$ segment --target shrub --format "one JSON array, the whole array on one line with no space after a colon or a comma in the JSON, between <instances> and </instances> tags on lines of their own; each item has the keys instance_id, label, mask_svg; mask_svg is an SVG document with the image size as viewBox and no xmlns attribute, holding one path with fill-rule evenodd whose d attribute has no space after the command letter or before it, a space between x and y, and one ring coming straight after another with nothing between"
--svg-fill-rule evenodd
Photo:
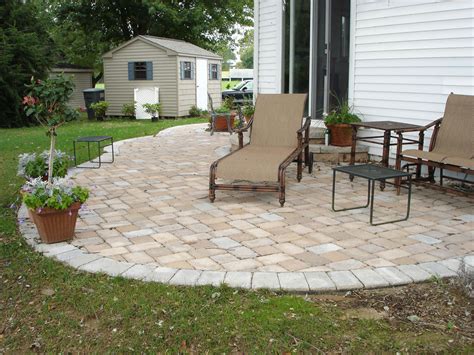
<instances>
[{"instance_id":1,"label":"shrub","mask_svg":"<svg viewBox=\"0 0 474 355\"><path fill-rule=\"evenodd\" d=\"M161 104L159 103L147 103L142 105L146 112L154 117L159 117L159 113L161 112Z\"/></svg>"},{"instance_id":2,"label":"shrub","mask_svg":"<svg viewBox=\"0 0 474 355\"><path fill-rule=\"evenodd\" d=\"M127 104L123 104L122 109L122 113L126 116L133 118L135 117L135 103L125 103Z\"/></svg>"},{"instance_id":3,"label":"shrub","mask_svg":"<svg viewBox=\"0 0 474 355\"><path fill-rule=\"evenodd\" d=\"M84 203L87 199L89 195L89 191L85 188L78 186L74 186L71 180L60 178L54 178L51 183L46 182L41 180L41 178L29 180L22 188L23 201L28 208L35 210L45 208L51 208L59 210L63 210L69 208L73 203L77 202Z\"/></svg>"},{"instance_id":4,"label":"shrub","mask_svg":"<svg viewBox=\"0 0 474 355\"><path fill-rule=\"evenodd\" d=\"M108 109L109 105L110 104L106 101L100 101L90 105L91 108L94 112L97 120L102 121L104 118Z\"/></svg>"},{"instance_id":5,"label":"shrub","mask_svg":"<svg viewBox=\"0 0 474 355\"><path fill-rule=\"evenodd\" d=\"M32 153L24 153L19 156L18 170L17 175L28 179L33 178L44 177L48 175L48 164L49 152L46 150L40 154ZM54 154L53 171L53 177L62 177L66 176L70 161L72 160L71 156L57 149Z\"/></svg>"},{"instance_id":6,"label":"shrub","mask_svg":"<svg viewBox=\"0 0 474 355\"><path fill-rule=\"evenodd\" d=\"M255 111L255 106L254 108L253 104L247 104L242 108L242 112L245 117L252 117Z\"/></svg>"},{"instance_id":7,"label":"shrub","mask_svg":"<svg viewBox=\"0 0 474 355\"><path fill-rule=\"evenodd\" d=\"M339 124L347 124L356 122L360 122L361 120L357 115L352 112L352 107L349 105L347 100L342 102L342 103L338 101L338 106L331 112L327 115L324 121L326 125Z\"/></svg>"},{"instance_id":8,"label":"shrub","mask_svg":"<svg viewBox=\"0 0 474 355\"><path fill-rule=\"evenodd\" d=\"M198 117L202 116L202 111L195 105L194 105L190 108L189 113L189 115L192 117Z\"/></svg>"}]
</instances>

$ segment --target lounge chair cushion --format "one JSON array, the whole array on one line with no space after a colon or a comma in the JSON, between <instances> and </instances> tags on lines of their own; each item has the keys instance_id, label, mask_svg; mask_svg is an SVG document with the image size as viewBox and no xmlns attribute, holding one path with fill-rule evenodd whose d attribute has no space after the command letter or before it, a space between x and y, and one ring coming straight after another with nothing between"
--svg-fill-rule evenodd
<instances>
[{"instance_id":1,"label":"lounge chair cushion","mask_svg":"<svg viewBox=\"0 0 474 355\"><path fill-rule=\"evenodd\" d=\"M420 150L414 149L410 149L402 152L402 156L406 156L410 157L419 158L425 160L429 160L434 162L443 163L443 160L448 156L445 154L440 154L433 152L422 151Z\"/></svg>"},{"instance_id":2,"label":"lounge chair cushion","mask_svg":"<svg viewBox=\"0 0 474 355\"><path fill-rule=\"evenodd\" d=\"M448 158L444 159L443 163L461 167L466 168L473 170L474 170L474 159L470 159L459 157L446 157Z\"/></svg>"},{"instance_id":3,"label":"lounge chair cushion","mask_svg":"<svg viewBox=\"0 0 474 355\"><path fill-rule=\"evenodd\" d=\"M278 182L278 172L280 164L296 149L292 147L279 147L257 146L252 144L246 146L221 160L217 166L216 177L228 180L243 180L265 182Z\"/></svg>"},{"instance_id":4,"label":"lounge chair cushion","mask_svg":"<svg viewBox=\"0 0 474 355\"><path fill-rule=\"evenodd\" d=\"M444 115L436 141L435 146L432 152L444 155L448 157L460 157L468 159L472 157L474 150L474 96L464 95L450 94L447 100Z\"/></svg>"}]
</instances>

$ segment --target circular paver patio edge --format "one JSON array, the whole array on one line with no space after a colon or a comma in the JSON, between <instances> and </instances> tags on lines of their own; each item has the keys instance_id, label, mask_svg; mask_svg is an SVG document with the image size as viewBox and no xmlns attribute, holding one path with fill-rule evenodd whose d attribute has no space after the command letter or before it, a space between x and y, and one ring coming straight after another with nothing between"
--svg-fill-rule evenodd
<instances>
[{"instance_id":1,"label":"circular paver patio edge","mask_svg":"<svg viewBox=\"0 0 474 355\"><path fill-rule=\"evenodd\" d=\"M76 269L96 273L102 272L109 275L141 280L159 282L164 284L189 286L204 285L218 286L223 283L233 287L251 289L266 289L299 292L311 292L344 291L365 288L376 288L401 285L428 280L434 276L443 278L456 276L462 261L470 268L474 268L474 255L447 259L439 261L388 267L369 267L348 271L278 272L215 271L183 269L176 269L124 262L86 252L69 243L45 244L41 243L35 225L28 219L26 206L22 205L17 214L20 232L26 240L35 250L59 261ZM118 147L126 142L146 138L139 137L113 143L116 154L120 154ZM160 132L159 134L169 134L174 127ZM77 169L72 169L70 175L77 173Z\"/></svg>"}]
</instances>

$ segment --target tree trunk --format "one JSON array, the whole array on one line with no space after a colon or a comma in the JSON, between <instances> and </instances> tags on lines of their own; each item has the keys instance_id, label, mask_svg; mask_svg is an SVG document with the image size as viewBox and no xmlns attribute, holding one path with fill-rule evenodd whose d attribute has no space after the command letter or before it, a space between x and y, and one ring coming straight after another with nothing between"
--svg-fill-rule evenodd
<instances>
[{"instance_id":1,"label":"tree trunk","mask_svg":"<svg viewBox=\"0 0 474 355\"><path fill-rule=\"evenodd\" d=\"M96 87L95 86L103 76L103 71L101 71L97 76L93 76L92 81L92 87Z\"/></svg>"},{"instance_id":2,"label":"tree trunk","mask_svg":"<svg viewBox=\"0 0 474 355\"><path fill-rule=\"evenodd\" d=\"M55 128L50 128L49 132L50 134L50 150L48 166L48 183L52 185L53 173L54 156L55 152L55 143L56 137Z\"/></svg>"}]
</instances>

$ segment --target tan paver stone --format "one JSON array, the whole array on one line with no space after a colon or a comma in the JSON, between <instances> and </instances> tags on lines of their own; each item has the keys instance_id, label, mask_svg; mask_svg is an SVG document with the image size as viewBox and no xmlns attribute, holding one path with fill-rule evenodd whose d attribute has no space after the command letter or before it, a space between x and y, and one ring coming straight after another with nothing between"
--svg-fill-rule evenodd
<instances>
[{"instance_id":1,"label":"tan paver stone","mask_svg":"<svg viewBox=\"0 0 474 355\"><path fill-rule=\"evenodd\" d=\"M155 258L156 257L158 257L168 255L173 253L172 251L164 247L159 247L157 248L147 249L145 252L149 255Z\"/></svg>"},{"instance_id":2,"label":"tan paver stone","mask_svg":"<svg viewBox=\"0 0 474 355\"><path fill-rule=\"evenodd\" d=\"M276 254L272 254L264 256L256 257L256 261L257 260L264 265L268 265L281 263L283 261L293 259L292 257L286 254L282 253L278 253Z\"/></svg>"},{"instance_id":3,"label":"tan paver stone","mask_svg":"<svg viewBox=\"0 0 474 355\"><path fill-rule=\"evenodd\" d=\"M110 247L108 244L104 243L100 244L93 244L84 246L85 249L90 252L93 253L99 252L106 249L110 249Z\"/></svg>"},{"instance_id":4,"label":"tan paver stone","mask_svg":"<svg viewBox=\"0 0 474 355\"><path fill-rule=\"evenodd\" d=\"M252 239L254 240L249 240L242 242L242 244L250 248L254 249L257 247L259 247L271 245L276 243L271 239L261 237L263 238Z\"/></svg>"},{"instance_id":5,"label":"tan paver stone","mask_svg":"<svg viewBox=\"0 0 474 355\"><path fill-rule=\"evenodd\" d=\"M305 250L302 248L295 245L291 243L283 243L279 244L273 245L282 252L288 255L293 255L303 253Z\"/></svg>"},{"instance_id":6,"label":"tan paver stone","mask_svg":"<svg viewBox=\"0 0 474 355\"><path fill-rule=\"evenodd\" d=\"M395 266L395 264L393 262L386 260L382 258L373 258L375 259L366 260L365 263L370 266L375 267L384 267Z\"/></svg>"},{"instance_id":7,"label":"tan paver stone","mask_svg":"<svg viewBox=\"0 0 474 355\"><path fill-rule=\"evenodd\" d=\"M104 249L100 251L100 255L105 256L107 257L122 254L126 254L130 252L124 247L116 247L114 248L110 248Z\"/></svg>"},{"instance_id":8,"label":"tan paver stone","mask_svg":"<svg viewBox=\"0 0 474 355\"><path fill-rule=\"evenodd\" d=\"M279 265L288 271L297 271L305 269L309 267L309 264L297 259L288 259L290 260L286 260L279 263Z\"/></svg>"},{"instance_id":9,"label":"tan paver stone","mask_svg":"<svg viewBox=\"0 0 474 355\"><path fill-rule=\"evenodd\" d=\"M258 268L263 265L257 261L253 259L245 259L241 260L233 261L231 262L222 264L222 265L225 270L232 271L252 271L258 269Z\"/></svg>"},{"instance_id":10,"label":"tan paver stone","mask_svg":"<svg viewBox=\"0 0 474 355\"><path fill-rule=\"evenodd\" d=\"M146 251L150 249L154 249L158 248L162 246L160 243L158 243L152 239L153 240L152 242L144 243L129 245L126 248L131 252Z\"/></svg>"},{"instance_id":11,"label":"tan paver stone","mask_svg":"<svg viewBox=\"0 0 474 355\"><path fill-rule=\"evenodd\" d=\"M216 262L209 258L201 258L197 259L193 259L188 261L188 263L192 265L195 269L200 270L217 270L221 269L221 268L220 264L216 263Z\"/></svg>"},{"instance_id":12,"label":"tan paver stone","mask_svg":"<svg viewBox=\"0 0 474 355\"><path fill-rule=\"evenodd\" d=\"M159 233L151 235L151 237L155 240L160 243L164 243L168 242L173 241L173 242L178 240L178 238L170 233L166 232L164 233Z\"/></svg>"},{"instance_id":13,"label":"tan paver stone","mask_svg":"<svg viewBox=\"0 0 474 355\"><path fill-rule=\"evenodd\" d=\"M164 264L168 264L174 262L181 261L185 261L193 258L192 257L191 255L185 252L179 252L181 253L176 253L163 256L157 258L156 260L161 263Z\"/></svg>"},{"instance_id":14,"label":"tan paver stone","mask_svg":"<svg viewBox=\"0 0 474 355\"><path fill-rule=\"evenodd\" d=\"M312 229L305 226L301 224L294 224L296 225L289 226L288 229L298 234L303 235L313 232L314 232Z\"/></svg>"},{"instance_id":15,"label":"tan paver stone","mask_svg":"<svg viewBox=\"0 0 474 355\"><path fill-rule=\"evenodd\" d=\"M154 259L144 252L133 252L131 253L121 255L128 261L128 262L141 264L145 264L156 261Z\"/></svg>"},{"instance_id":16,"label":"tan paver stone","mask_svg":"<svg viewBox=\"0 0 474 355\"><path fill-rule=\"evenodd\" d=\"M293 255L293 257L298 259L310 265L311 266L318 266L325 265L331 262L331 261L320 255L317 255L313 253L309 252L304 252L304 253Z\"/></svg>"},{"instance_id":17,"label":"tan paver stone","mask_svg":"<svg viewBox=\"0 0 474 355\"><path fill-rule=\"evenodd\" d=\"M400 249L389 249L391 250L387 250L376 253L377 256L384 259L389 260L410 256L410 253L404 250Z\"/></svg>"},{"instance_id":18,"label":"tan paver stone","mask_svg":"<svg viewBox=\"0 0 474 355\"><path fill-rule=\"evenodd\" d=\"M134 244L138 244L151 243L156 242L156 240L150 236L143 236L139 237L136 237L128 239Z\"/></svg>"}]
</instances>

